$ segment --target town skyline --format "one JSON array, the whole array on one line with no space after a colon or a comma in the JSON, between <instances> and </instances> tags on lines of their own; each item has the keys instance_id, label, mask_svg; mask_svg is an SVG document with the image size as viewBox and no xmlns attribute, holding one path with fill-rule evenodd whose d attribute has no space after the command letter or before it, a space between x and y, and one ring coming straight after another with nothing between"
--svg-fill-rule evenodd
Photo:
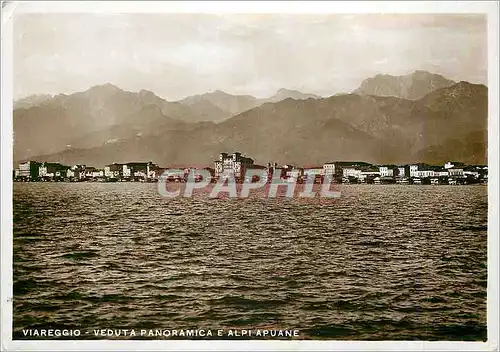
<instances>
[{"instance_id":1,"label":"town skyline","mask_svg":"<svg viewBox=\"0 0 500 352\"><path fill-rule=\"evenodd\" d=\"M98 168L85 164L65 165L55 162L43 162L31 161L21 162L13 173L14 181L25 181L104 182L129 181L152 182L167 181L188 182L188 177L204 178L210 175L210 180L218 180L230 176L238 181L251 182L248 177L253 180L256 171L262 177L264 171L269 181L278 175L279 179L303 183L311 177L315 180L318 176L322 181L327 177L331 177L330 182L347 184L356 183L371 183L378 184L382 183L413 184L445 184L452 185L461 184L488 183L488 165L470 165L457 161L449 161L441 165L432 165L425 163L393 164L375 164L362 161L335 161L325 162L321 165L311 166L278 163L274 161L270 161L265 165L256 164L253 159L239 152L228 153L221 152L218 159L213 162L213 167L196 165L173 166L163 167L151 161L129 162L115 162L106 165L102 168Z\"/></svg>"}]
</instances>

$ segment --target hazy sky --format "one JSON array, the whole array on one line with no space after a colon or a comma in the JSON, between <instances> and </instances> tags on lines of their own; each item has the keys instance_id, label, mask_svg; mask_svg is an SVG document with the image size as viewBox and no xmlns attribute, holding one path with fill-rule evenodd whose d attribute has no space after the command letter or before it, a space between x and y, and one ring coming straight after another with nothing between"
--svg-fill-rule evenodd
<instances>
[{"instance_id":1,"label":"hazy sky","mask_svg":"<svg viewBox=\"0 0 500 352\"><path fill-rule=\"evenodd\" d=\"M186 96L220 89L233 94L249 94L259 97L270 96L282 87L327 96L355 89L364 79L379 73L398 75L410 73L418 69L428 70L454 80L465 80L475 83L487 84L487 34L486 17L482 15L348 15L344 14L310 15L278 15L136 14L20 14L14 16L14 99L37 93L69 93L85 90L94 85L110 82L126 90L137 91L147 89L168 100L177 100Z\"/></svg>"}]
</instances>

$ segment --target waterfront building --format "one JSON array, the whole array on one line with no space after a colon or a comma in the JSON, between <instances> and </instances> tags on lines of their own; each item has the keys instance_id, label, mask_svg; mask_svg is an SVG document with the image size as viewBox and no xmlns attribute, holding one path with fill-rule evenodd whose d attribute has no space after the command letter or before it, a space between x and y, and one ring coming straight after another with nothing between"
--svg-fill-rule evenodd
<instances>
[{"instance_id":1,"label":"waterfront building","mask_svg":"<svg viewBox=\"0 0 500 352\"><path fill-rule=\"evenodd\" d=\"M373 165L369 163L358 161L336 161L332 162L328 162L323 165L324 173L333 174L339 177L347 177L344 175L354 173L359 174L359 172L364 171L373 167ZM351 169L348 171L344 172L343 169ZM355 172L351 170L359 170Z\"/></svg>"},{"instance_id":2,"label":"waterfront building","mask_svg":"<svg viewBox=\"0 0 500 352\"><path fill-rule=\"evenodd\" d=\"M114 179L118 179L122 178L123 174L123 164L114 163L112 164L106 165L104 169L104 176L107 178Z\"/></svg>"},{"instance_id":3,"label":"waterfront building","mask_svg":"<svg viewBox=\"0 0 500 352\"><path fill-rule=\"evenodd\" d=\"M388 165L384 166L380 166L379 169L380 177L394 177L398 171L399 169L391 165Z\"/></svg>"},{"instance_id":4,"label":"waterfront building","mask_svg":"<svg viewBox=\"0 0 500 352\"><path fill-rule=\"evenodd\" d=\"M38 176L45 179L50 178L62 178L66 177L66 172L68 168L68 166L60 164L61 163L53 163L45 162L41 164L39 168L39 172Z\"/></svg>"},{"instance_id":5,"label":"waterfront building","mask_svg":"<svg viewBox=\"0 0 500 352\"><path fill-rule=\"evenodd\" d=\"M440 169L436 171L434 171L434 175L438 177L447 177L449 174L447 170Z\"/></svg>"},{"instance_id":6,"label":"waterfront building","mask_svg":"<svg viewBox=\"0 0 500 352\"><path fill-rule=\"evenodd\" d=\"M220 153L219 160L214 162L215 166L214 168L216 177L220 177L221 175L229 173L233 174L235 178L240 179L244 177L246 170L254 165L254 160L250 158L242 156L240 152L236 152L232 154Z\"/></svg>"},{"instance_id":7,"label":"waterfront building","mask_svg":"<svg viewBox=\"0 0 500 352\"><path fill-rule=\"evenodd\" d=\"M433 170L418 170L417 173L417 177L422 179L432 177L436 176L435 175L435 171Z\"/></svg>"},{"instance_id":8,"label":"waterfront building","mask_svg":"<svg viewBox=\"0 0 500 352\"><path fill-rule=\"evenodd\" d=\"M158 166L153 164L154 166L149 168L148 174L147 177L150 180L156 180L161 176L165 169L166 168L161 168Z\"/></svg>"},{"instance_id":9,"label":"waterfront building","mask_svg":"<svg viewBox=\"0 0 500 352\"><path fill-rule=\"evenodd\" d=\"M463 169L463 173L464 177L476 179L476 180L481 178L485 173L483 167L481 166L472 165L470 166L465 166Z\"/></svg>"},{"instance_id":10,"label":"waterfront building","mask_svg":"<svg viewBox=\"0 0 500 352\"><path fill-rule=\"evenodd\" d=\"M359 179L362 173L363 172L359 169L358 169L351 167L344 167L342 170L342 174L343 178L354 178Z\"/></svg>"},{"instance_id":11,"label":"waterfront building","mask_svg":"<svg viewBox=\"0 0 500 352\"><path fill-rule=\"evenodd\" d=\"M419 166L417 165L410 165L409 168L409 173L410 177L418 177Z\"/></svg>"},{"instance_id":12,"label":"waterfront building","mask_svg":"<svg viewBox=\"0 0 500 352\"><path fill-rule=\"evenodd\" d=\"M17 174L17 177L22 178L28 180L33 180L38 178L39 176L39 171L40 163L35 161L27 161L19 164L18 167L16 174Z\"/></svg>"},{"instance_id":13,"label":"waterfront building","mask_svg":"<svg viewBox=\"0 0 500 352\"><path fill-rule=\"evenodd\" d=\"M122 172L123 178L129 179L134 178L143 178L145 179L150 177L151 171L158 167L150 161L148 162L130 162L123 165L123 170Z\"/></svg>"},{"instance_id":14,"label":"waterfront building","mask_svg":"<svg viewBox=\"0 0 500 352\"><path fill-rule=\"evenodd\" d=\"M79 179L82 178L81 175L82 171L83 173L87 165L72 165L66 172L66 177L71 180Z\"/></svg>"},{"instance_id":15,"label":"waterfront building","mask_svg":"<svg viewBox=\"0 0 500 352\"><path fill-rule=\"evenodd\" d=\"M303 175L306 176L310 174L315 174L320 176L324 175L324 170L323 166L314 166L312 167L308 167L303 169Z\"/></svg>"},{"instance_id":16,"label":"waterfront building","mask_svg":"<svg viewBox=\"0 0 500 352\"><path fill-rule=\"evenodd\" d=\"M398 166L397 169L397 177L402 178L406 177L407 176L406 167L404 166Z\"/></svg>"},{"instance_id":17,"label":"waterfront building","mask_svg":"<svg viewBox=\"0 0 500 352\"><path fill-rule=\"evenodd\" d=\"M99 177L104 177L104 172L105 171L96 169L95 167L85 166L86 167L82 170L81 171L79 177L82 180L90 180Z\"/></svg>"},{"instance_id":18,"label":"waterfront building","mask_svg":"<svg viewBox=\"0 0 500 352\"><path fill-rule=\"evenodd\" d=\"M323 164L323 171L324 175L335 175L335 162L331 162Z\"/></svg>"},{"instance_id":19,"label":"waterfront building","mask_svg":"<svg viewBox=\"0 0 500 352\"><path fill-rule=\"evenodd\" d=\"M454 161L450 161L443 165L445 169L457 168L465 166L465 164L461 162Z\"/></svg>"},{"instance_id":20,"label":"waterfront building","mask_svg":"<svg viewBox=\"0 0 500 352\"><path fill-rule=\"evenodd\" d=\"M464 175L464 170L461 168L449 168L448 171L449 176L452 177L463 177Z\"/></svg>"},{"instance_id":21,"label":"waterfront building","mask_svg":"<svg viewBox=\"0 0 500 352\"><path fill-rule=\"evenodd\" d=\"M477 179L478 179L480 175L479 172L475 171L468 171L464 170L463 173L464 176L467 177L471 177Z\"/></svg>"},{"instance_id":22,"label":"waterfront building","mask_svg":"<svg viewBox=\"0 0 500 352\"><path fill-rule=\"evenodd\" d=\"M104 170L95 169L91 174L93 179L104 178L105 174L104 176Z\"/></svg>"},{"instance_id":23,"label":"waterfront building","mask_svg":"<svg viewBox=\"0 0 500 352\"><path fill-rule=\"evenodd\" d=\"M79 178L79 174L78 170L75 170L70 168L70 169L67 170L66 175L67 178L72 179Z\"/></svg>"}]
</instances>

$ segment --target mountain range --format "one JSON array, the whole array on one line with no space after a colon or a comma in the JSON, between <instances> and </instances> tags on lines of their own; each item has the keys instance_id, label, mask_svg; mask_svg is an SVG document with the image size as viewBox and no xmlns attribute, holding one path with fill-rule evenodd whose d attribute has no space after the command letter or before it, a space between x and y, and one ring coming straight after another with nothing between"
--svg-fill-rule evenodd
<instances>
[{"instance_id":1,"label":"mountain range","mask_svg":"<svg viewBox=\"0 0 500 352\"><path fill-rule=\"evenodd\" d=\"M233 95L220 91L192 96L176 102L169 102L148 91L126 92L110 84L93 87L86 91L67 95L62 94L15 105L14 114L14 160L54 161L69 164L83 163L96 166L133 160L151 160L161 165L211 165L220 152L240 151L262 164L272 161L304 165L312 165L334 160L362 160L375 163L399 163L416 162L443 163L449 160L457 160L469 163L486 163L488 91L486 86L462 82L455 83L441 76L422 71L404 76L379 75L365 80L353 93L337 94L327 98L285 89L266 99L260 99L247 95Z\"/></svg>"}]
</instances>

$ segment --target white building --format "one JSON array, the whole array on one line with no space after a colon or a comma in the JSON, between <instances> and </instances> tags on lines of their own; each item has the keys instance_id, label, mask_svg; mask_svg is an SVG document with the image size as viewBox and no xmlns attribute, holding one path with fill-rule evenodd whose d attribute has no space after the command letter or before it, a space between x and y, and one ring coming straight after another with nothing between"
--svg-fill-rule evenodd
<instances>
[{"instance_id":1,"label":"white building","mask_svg":"<svg viewBox=\"0 0 500 352\"><path fill-rule=\"evenodd\" d=\"M418 176L418 172L419 170L418 165L410 165L409 169L410 175L410 177L420 177Z\"/></svg>"},{"instance_id":2,"label":"white building","mask_svg":"<svg viewBox=\"0 0 500 352\"><path fill-rule=\"evenodd\" d=\"M95 170L91 172L91 177L96 178L100 178L104 177L104 170Z\"/></svg>"},{"instance_id":3,"label":"white building","mask_svg":"<svg viewBox=\"0 0 500 352\"><path fill-rule=\"evenodd\" d=\"M398 175L396 176L401 177L406 177L406 172L405 167L398 167L397 169L398 171Z\"/></svg>"},{"instance_id":4,"label":"white building","mask_svg":"<svg viewBox=\"0 0 500 352\"><path fill-rule=\"evenodd\" d=\"M450 177L462 177L464 176L464 172L463 169L453 168L449 168L448 171Z\"/></svg>"},{"instance_id":5,"label":"white building","mask_svg":"<svg viewBox=\"0 0 500 352\"><path fill-rule=\"evenodd\" d=\"M86 167L86 165L72 165L66 172L66 177L69 178L81 178L81 175L84 171Z\"/></svg>"},{"instance_id":6,"label":"white building","mask_svg":"<svg viewBox=\"0 0 500 352\"><path fill-rule=\"evenodd\" d=\"M324 170L323 167L307 167L309 168L304 168L304 172L303 170L304 176L310 175L308 174L322 175L324 174Z\"/></svg>"},{"instance_id":7,"label":"white building","mask_svg":"<svg viewBox=\"0 0 500 352\"><path fill-rule=\"evenodd\" d=\"M18 170L16 170L16 176L33 179L35 179L40 176L39 175L39 171L40 163L33 161L29 161L21 163L20 163L18 167Z\"/></svg>"},{"instance_id":8,"label":"white building","mask_svg":"<svg viewBox=\"0 0 500 352\"><path fill-rule=\"evenodd\" d=\"M471 176L477 179L478 177L479 179L479 172L475 171L463 171L463 175L466 176Z\"/></svg>"},{"instance_id":9,"label":"white building","mask_svg":"<svg viewBox=\"0 0 500 352\"><path fill-rule=\"evenodd\" d=\"M47 163L45 162L40 165L38 172L39 170L39 177L62 177L66 176L66 174L67 166L57 163Z\"/></svg>"},{"instance_id":10,"label":"white building","mask_svg":"<svg viewBox=\"0 0 500 352\"><path fill-rule=\"evenodd\" d=\"M323 174L326 175L328 174L331 175L335 174L335 163L333 162L331 163L327 163L323 164Z\"/></svg>"},{"instance_id":11,"label":"white building","mask_svg":"<svg viewBox=\"0 0 500 352\"><path fill-rule=\"evenodd\" d=\"M108 178L116 178L116 179L120 178L123 174L123 164L113 163L114 164L107 165L105 166L104 171L104 176Z\"/></svg>"},{"instance_id":12,"label":"white building","mask_svg":"<svg viewBox=\"0 0 500 352\"><path fill-rule=\"evenodd\" d=\"M343 177L345 178L352 177L357 178L359 179L362 173L362 171L355 168L343 168Z\"/></svg>"},{"instance_id":13,"label":"white building","mask_svg":"<svg viewBox=\"0 0 500 352\"><path fill-rule=\"evenodd\" d=\"M148 178L151 173L151 170L157 166L151 162L130 162L123 165L122 173L124 178L129 178L133 177L140 178Z\"/></svg>"},{"instance_id":14,"label":"white building","mask_svg":"<svg viewBox=\"0 0 500 352\"><path fill-rule=\"evenodd\" d=\"M446 162L448 163L444 164L444 168L446 169L449 169L454 167L454 164L450 162Z\"/></svg>"},{"instance_id":15,"label":"white building","mask_svg":"<svg viewBox=\"0 0 500 352\"><path fill-rule=\"evenodd\" d=\"M384 166L380 166L379 169L380 177L394 177L394 169L390 167Z\"/></svg>"},{"instance_id":16,"label":"white building","mask_svg":"<svg viewBox=\"0 0 500 352\"><path fill-rule=\"evenodd\" d=\"M415 177L424 178L432 177L436 176L434 170L418 170L417 172L417 176Z\"/></svg>"},{"instance_id":17,"label":"white building","mask_svg":"<svg viewBox=\"0 0 500 352\"><path fill-rule=\"evenodd\" d=\"M226 153L220 153L219 160L215 161L215 176L219 177L223 174L229 173L233 174L235 178L243 178L245 174L247 168L250 168L254 163L253 159L242 156L240 152L236 152L230 155Z\"/></svg>"}]
</instances>

